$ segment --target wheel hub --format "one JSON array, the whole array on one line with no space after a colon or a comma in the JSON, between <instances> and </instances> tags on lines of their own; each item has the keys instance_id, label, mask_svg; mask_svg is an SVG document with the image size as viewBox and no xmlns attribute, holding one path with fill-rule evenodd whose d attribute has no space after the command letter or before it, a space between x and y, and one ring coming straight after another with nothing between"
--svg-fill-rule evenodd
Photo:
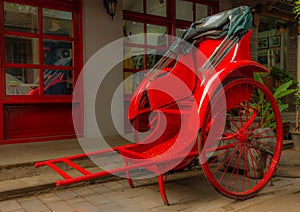
<instances>
[{"instance_id":1,"label":"wheel hub","mask_svg":"<svg viewBox=\"0 0 300 212\"><path fill-rule=\"evenodd\" d=\"M238 135L238 141L241 143L248 143L249 141L249 135L244 133L242 133Z\"/></svg>"}]
</instances>

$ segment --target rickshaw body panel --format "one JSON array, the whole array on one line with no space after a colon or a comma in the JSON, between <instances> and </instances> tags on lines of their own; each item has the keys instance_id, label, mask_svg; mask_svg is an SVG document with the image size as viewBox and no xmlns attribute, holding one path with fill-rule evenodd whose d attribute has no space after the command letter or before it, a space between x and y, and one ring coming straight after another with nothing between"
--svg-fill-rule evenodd
<instances>
[{"instance_id":1,"label":"rickshaw body panel","mask_svg":"<svg viewBox=\"0 0 300 212\"><path fill-rule=\"evenodd\" d=\"M174 106L174 103L181 101L187 98L194 98L198 104L199 110L200 113L200 107L204 106L204 110L207 101L205 95L207 88L204 87L209 83L212 90L216 87L227 77L232 78L242 76L253 77L253 71L249 70L245 71L243 67L248 65L253 66L264 68L258 64L254 65L251 61L250 47L249 43L252 35L252 31L249 31L231 50L217 67L213 70L208 71L208 75L205 77L207 70L199 71L197 67L201 67L207 60L213 52L220 44L224 38L214 40L212 39L203 40L198 47L193 49L189 54L182 54L177 58L177 62L174 66L174 68L166 68L160 71L160 73L154 77L150 74L146 75L146 77L137 88L130 103L128 113L128 118L132 121L137 115L145 112L146 111L153 111L163 107ZM147 107L141 106L142 98L147 101ZM205 78L212 78L207 81ZM216 80L216 82L211 81Z\"/></svg>"},{"instance_id":2,"label":"rickshaw body panel","mask_svg":"<svg viewBox=\"0 0 300 212\"><path fill-rule=\"evenodd\" d=\"M209 76L203 83L195 93L194 95L196 99L199 99L198 108L198 113L199 117L200 129L203 125L203 116L200 114L205 114L209 104L210 98L219 87L232 79L237 78L243 78L247 77L252 79L255 72L263 72L267 73L270 71L266 67L256 62L249 60L240 60L238 61L233 61L222 67L220 69L213 77ZM192 124L194 123L189 123Z\"/></svg>"}]
</instances>

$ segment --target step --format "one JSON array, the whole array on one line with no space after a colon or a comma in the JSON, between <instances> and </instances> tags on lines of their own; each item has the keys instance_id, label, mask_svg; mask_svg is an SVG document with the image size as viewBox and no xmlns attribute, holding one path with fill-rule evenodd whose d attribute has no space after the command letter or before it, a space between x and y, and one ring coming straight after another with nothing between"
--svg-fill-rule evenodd
<instances>
[{"instance_id":1,"label":"step","mask_svg":"<svg viewBox=\"0 0 300 212\"><path fill-rule=\"evenodd\" d=\"M117 176L110 175L97 179L78 183L68 186L56 187L56 180L64 179L52 170L52 173L43 173L40 175L35 175L37 176L19 178L17 179L0 181L0 201L29 195L48 191L53 190L65 189L67 188L81 186L89 184L100 183L118 180L123 179ZM69 171L70 175L76 176L76 171Z\"/></svg>"}]
</instances>

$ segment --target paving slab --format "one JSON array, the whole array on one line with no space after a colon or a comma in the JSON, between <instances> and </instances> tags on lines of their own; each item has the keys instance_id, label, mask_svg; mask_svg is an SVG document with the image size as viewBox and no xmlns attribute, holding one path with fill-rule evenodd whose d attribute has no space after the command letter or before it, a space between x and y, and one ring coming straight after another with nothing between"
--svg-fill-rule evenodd
<instances>
[{"instance_id":1,"label":"paving slab","mask_svg":"<svg viewBox=\"0 0 300 212\"><path fill-rule=\"evenodd\" d=\"M133 200L137 201L132 208L140 208L142 203L148 201L143 205L146 210L164 209L161 205L161 201L156 179L143 180L133 181L137 189L129 189L126 180L104 184L100 184L89 187L85 184L78 184L75 186L81 186L72 191L70 198L66 198L68 192L63 193L65 197L60 197L60 194L53 196L42 196L32 202L41 202L46 205L57 201L61 208L64 204L59 201L63 201L68 205L78 204L78 208L89 208L89 206L81 203L87 201L92 205L91 209L95 209L102 210L109 206L113 207L112 203L118 207L125 207L130 208L128 205ZM76 139L71 140L57 141L39 143L8 145L0 145L0 149L4 159L0 161L0 166L12 166L22 164L28 164L32 166L34 162L70 155L79 154L83 152L82 148ZM176 175L170 175L167 179L171 182L166 185L166 191L168 196L170 196L170 202L176 205L172 209L181 210L189 210L182 205L192 205L200 200L211 202L222 196L215 192L199 169L195 171L185 172L175 177L178 181L171 179ZM42 191L48 191L59 192L55 188L55 182L62 178L54 172L50 173L41 171L43 172L37 176L23 177L10 180L0 181L0 200L17 197L23 195L30 195ZM265 190L271 193L276 192L282 194L287 193L290 191L283 188L292 186L293 178L299 178L300 174L300 152L289 148L284 150L276 174L276 179L274 183L278 187L283 189L277 190L269 187ZM110 139L110 146L116 146L125 144L125 140L115 137ZM113 180L120 180L120 178L113 177L111 178L104 178L98 181L91 181L94 183L107 182ZM29 203L20 208L16 206L15 210L23 210L30 207L31 203ZM213 207L214 209L227 210L227 205L222 203L220 207ZM131 200L125 205L118 200L127 198ZM93 195L104 197L97 202L96 198L92 198ZM194 180L184 180L184 179L198 175ZM285 141L284 144L292 146L292 141ZM283 181L279 179L291 178L291 182L287 180ZM45 210L53 210L53 204ZM27 200L21 199L17 205ZM296 192L298 187L294 186ZM46 169L51 171L51 169L46 167ZM256 201L260 202L260 197ZM5 204L11 204L7 201ZM151 187L153 183L155 187Z\"/></svg>"}]
</instances>

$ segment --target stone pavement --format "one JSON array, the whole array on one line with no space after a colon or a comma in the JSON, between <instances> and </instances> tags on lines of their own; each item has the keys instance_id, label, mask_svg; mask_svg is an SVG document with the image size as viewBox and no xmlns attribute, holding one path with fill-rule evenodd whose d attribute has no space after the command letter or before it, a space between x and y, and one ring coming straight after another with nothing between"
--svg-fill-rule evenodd
<instances>
[{"instance_id":1,"label":"stone pavement","mask_svg":"<svg viewBox=\"0 0 300 212\"><path fill-rule=\"evenodd\" d=\"M81 212L96 211L281 211L286 211L291 212L300 210L300 152L290 149L284 151L276 175L268 185L256 196L250 199L243 201L238 201L224 197L214 190L199 168L180 173L169 175L166 185L166 192L171 206L165 206L161 199L158 186L155 179L139 180L134 181L136 188L132 189L128 186L126 180L115 181L102 184L98 184L86 185L81 187L61 189L57 189L50 192L8 200L0 202L0 212L13 211L13 212L22 211L26 211L30 212L41 211L53 211L60 212L77 211Z\"/></svg>"}]
</instances>

